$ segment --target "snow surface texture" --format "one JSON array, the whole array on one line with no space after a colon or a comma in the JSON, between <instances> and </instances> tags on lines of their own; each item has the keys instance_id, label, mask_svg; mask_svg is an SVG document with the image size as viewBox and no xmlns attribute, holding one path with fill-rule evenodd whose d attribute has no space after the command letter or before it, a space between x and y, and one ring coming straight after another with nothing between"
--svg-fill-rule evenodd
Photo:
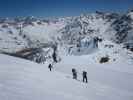
<instances>
[{"instance_id":1,"label":"snow surface texture","mask_svg":"<svg viewBox=\"0 0 133 100\"><path fill-rule=\"evenodd\" d=\"M92 14L84 15L73 17L60 18L50 19L44 19L32 17L21 17L13 19L0 18L0 52L6 54L23 58L34 61L32 62L22 59L11 57L6 55L0 54L0 100L43 100L41 99L50 100L115 100L133 100L133 51L133 12L132 10L124 14L110 13L97 12ZM88 75L88 84L82 83L82 77L81 75L83 70L87 71ZM72 67L78 71L78 80L73 80L71 74ZM53 64L54 68L52 72L49 71L47 67L49 63ZM101 62L102 57L108 59L105 63ZM33 62L43 63L39 65Z\"/></svg>"},{"instance_id":2,"label":"snow surface texture","mask_svg":"<svg viewBox=\"0 0 133 100\"><path fill-rule=\"evenodd\" d=\"M78 80L80 81L74 80L72 79L71 75L66 72L68 72L72 71L68 68L71 67L76 66L76 68L80 71L82 68L78 65L72 65L71 62L74 62L75 64L79 64L75 62L80 60L84 60L84 57L79 58L75 57L75 59L71 58L71 59L66 58L66 60L70 63L63 62L56 67L57 69L53 69L51 73L45 65L40 65L29 61L16 58L5 55L0 54L0 99L3 100L75 100L107 100L132 100L133 98L133 90L132 86L133 82L133 70L132 66L128 65L127 65L126 69L131 71L129 73L125 71L120 69L120 70L115 69L116 65L111 66L111 68L106 67L106 65L98 66L93 64L86 67L87 68L88 74L88 84L80 82L83 80L79 79ZM125 65L118 65L120 66L125 68ZM85 65L87 65L87 63L84 62ZM85 67L86 66L83 66L84 69ZM60 71L62 72L57 72Z\"/></svg>"}]
</instances>

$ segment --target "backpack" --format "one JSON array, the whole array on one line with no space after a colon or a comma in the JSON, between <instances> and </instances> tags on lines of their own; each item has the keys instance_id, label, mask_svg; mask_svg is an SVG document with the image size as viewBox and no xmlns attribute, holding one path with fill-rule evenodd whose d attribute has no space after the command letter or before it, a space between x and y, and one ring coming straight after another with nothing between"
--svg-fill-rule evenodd
<instances>
[{"instance_id":1,"label":"backpack","mask_svg":"<svg viewBox=\"0 0 133 100\"><path fill-rule=\"evenodd\" d=\"M51 68L52 68L52 65L50 63L48 67Z\"/></svg>"},{"instance_id":2,"label":"backpack","mask_svg":"<svg viewBox=\"0 0 133 100\"><path fill-rule=\"evenodd\" d=\"M83 76L86 76L87 74L87 72L85 71L83 71Z\"/></svg>"},{"instance_id":3,"label":"backpack","mask_svg":"<svg viewBox=\"0 0 133 100\"><path fill-rule=\"evenodd\" d=\"M74 69L72 69L73 74L76 70Z\"/></svg>"}]
</instances>

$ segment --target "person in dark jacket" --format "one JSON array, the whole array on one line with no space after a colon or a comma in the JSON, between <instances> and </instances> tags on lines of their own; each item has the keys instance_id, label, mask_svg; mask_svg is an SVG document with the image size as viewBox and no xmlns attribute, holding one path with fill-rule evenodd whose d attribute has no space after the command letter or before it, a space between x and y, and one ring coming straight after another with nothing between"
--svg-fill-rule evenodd
<instances>
[{"instance_id":1,"label":"person in dark jacket","mask_svg":"<svg viewBox=\"0 0 133 100\"><path fill-rule=\"evenodd\" d=\"M53 67L52 64L49 64L48 68L49 68L51 72Z\"/></svg>"},{"instance_id":2,"label":"person in dark jacket","mask_svg":"<svg viewBox=\"0 0 133 100\"><path fill-rule=\"evenodd\" d=\"M86 83L88 82L87 77L87 72L85 71L84 70L82 74L83 78L83 82L87 82Z\"/></svg>"},{"instance_id":3,"label":"person in dark jacket","mask_svg":"<svg viewBox=\"0 0 133 100\"><path fill-rule=\"evenodd\" d=\"M72 69L73 79L77 79L77 74L76 69L72 68L74 69Z\"/></svg>"}]
</instances>

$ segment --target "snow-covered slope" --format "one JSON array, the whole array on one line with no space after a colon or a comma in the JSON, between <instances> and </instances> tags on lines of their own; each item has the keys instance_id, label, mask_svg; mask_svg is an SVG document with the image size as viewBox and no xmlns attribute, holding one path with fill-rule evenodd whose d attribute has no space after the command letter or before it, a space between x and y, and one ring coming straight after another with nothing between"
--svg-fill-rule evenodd
<instances>
[{"instance_id":1,"label":"snow-covered slope","mask_svg":"<svg viewBox=\"0 0 133 100\"><path fill-rule=\"evenodd\" d=\"M13 26L9 26L5 24L0 24L0 49L1 51L10 52L14 52L23 48L26 48L28 45L27 41L23 38L24 37L19 36L19 30L16 30Z\"/></svg>"},{"instance_id":2,"label":"snow-covered slope","mask_svg":"<svg viewBox=\"0 0 133 100\"><path fill-rule=\"evenodd\" d=\"M45 63L49 58L53 58L53 56L55 53L59 60L57 62L61 60L59 56L70 55L77 55L75 56L89 55L94 54L95 57L99 56L99 51L104 56L108 56L106 52L103 52L105 48L107 52L115 52L110 56L116 55L117 51L121 55L119 56L124 58L125 55L129 55L129 54L124 48L129 49L127 50L133 51L133 12L132 10L122 14L116 13L98 12L90 14L84 14L80 16L61 18L50 19L46 19L31 17L26 17L10 19L0 19L0 52L9 53L25 58L34 61L41 63ZM130 51L130 56L126 58L132 58L132 54ZM114 43L112 44L117 46L111 47L110 43ZM124 54L124 57L122 53L119 52L121 52L125 53ZM106 47L101 46L102 44ZM110 47L113 48L113 49L110 49ZM109 41L108 43L105 41ZM25 51L24 53L22 52ZM30 55L29 53L30 50Z\"/></svg>"},{"instance_id":3,"label":"snow-covered slope","mask_svg":"<svg viewBox=\"0 0 133 100\"><path fill-rule=\"evenodd\" d=\"M81 71L84 66L82 68L78 65L73 65L70 63L73 62L76 64L78 63L76 62L81 60L84 61L84 57L77 58L77 57L69 59L66 58L68 62L63 63L58 65L59 66L55 67L60 69L54 69L51 73L45 65L39 65L35 63L29 61L16 58L5 55L0 54L0 99L3 100L43 100L41 99L48 100L90 100L88 99L95 100L132 100L133 96L133 90L132 86L133 82L133 69L130 65L126 65L126 67L123 65L120 66L123 68L131 70L129 71L131 72L127 72L122 69L118 70L115 70L111 68L106 68L106 65L99 66L95 65L91 65L87 67L88 75L88 84L84 83L82 83L80 78L79 76L79 81L75 80L73 80L71 76L68 72L70 67L76 66L79 71ZM114 65L113 68L114 68L118 66ZM56 71L60 71L63 70L62 72L58 72ZM64 74L63 72L67 73L68 74ZM85 61L84 64L86 63L87 64ZM80 75L79 72L78 75Z\"/></svg>"},{"instance_id":4,"label":"snow-covered slope","mask_svg":"<svg viewBox=\"0 0 133 100\"><path fill-rule=\"evenodd\" d=\"M0 18L0 84L0 100L63 100L117 100L132 100L133 98L133 35L133 9L124 14L114 13L108 13L98 12L90 14L86 14L79 16L62 18L48 19L44 19L32 17L21 17L12 19L4 18ZM86 70L88 74L88 84L82 83L82 79L81 74L83 70ZM78 71L78 80L73 80L71 76L71 69L74 68ZM52 72L49 71L47 67L49 63L53 63L54 67ZM16 58L15 57L19 57L27 59L27 60ZM39 65L33 62L44 63ZM7 55L16 56L13 57ZM31 60L35 62L27 61Z\"/></svg>"}]
</instances>

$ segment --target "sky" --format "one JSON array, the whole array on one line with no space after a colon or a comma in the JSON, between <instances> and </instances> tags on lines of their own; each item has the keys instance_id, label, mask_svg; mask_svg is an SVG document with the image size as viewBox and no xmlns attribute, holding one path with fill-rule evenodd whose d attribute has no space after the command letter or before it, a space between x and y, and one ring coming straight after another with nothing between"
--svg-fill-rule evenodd
<instances>
[{"instance_id":1,"label":"sky","mask_svg":"<svg viewBox=\"0 0 133 100\"><path fill-rule=\"evenodd\" d=\"M96 10L100 11L123 12L133 8L133 0L0 0L0 17L8 17L25 16L30 16L47 17L54 17L71 16L76 16L84 13L88 13L95 12Z\"/></svg>"}]
</instances>

